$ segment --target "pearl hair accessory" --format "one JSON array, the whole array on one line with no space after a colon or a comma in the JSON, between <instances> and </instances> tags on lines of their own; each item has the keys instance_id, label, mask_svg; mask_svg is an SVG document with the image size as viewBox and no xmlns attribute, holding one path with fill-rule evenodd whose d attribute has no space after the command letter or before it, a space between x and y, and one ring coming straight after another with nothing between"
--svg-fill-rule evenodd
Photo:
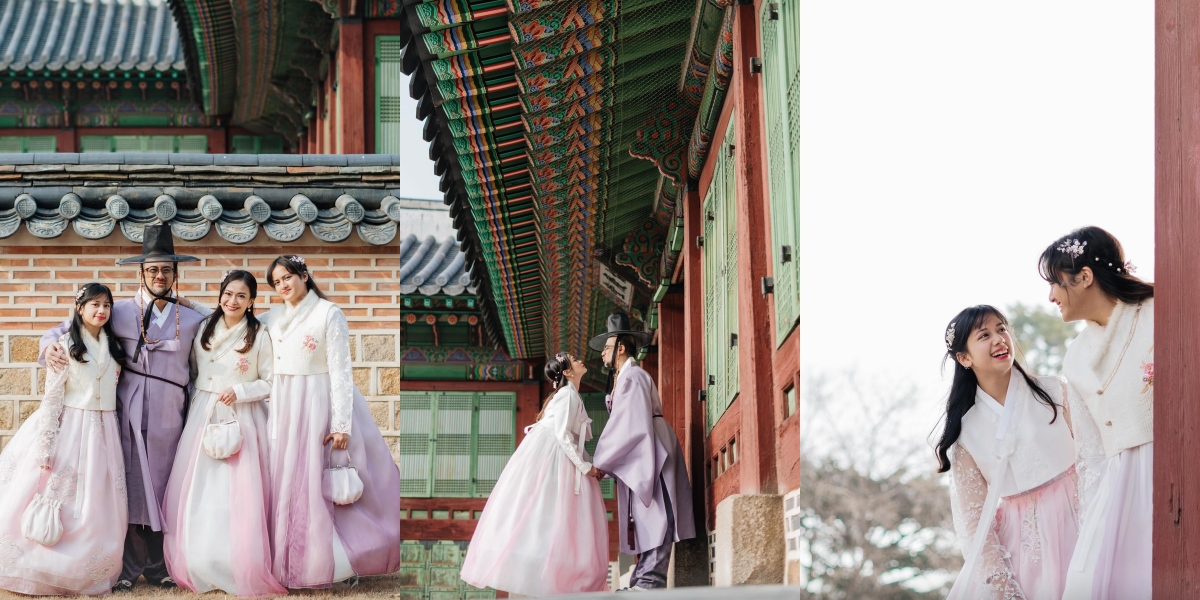
<instances>
[{"instance_id":1,"label":"pearl hair accessory","mask_svg":"<svg viewBox=\"0 0 1200 600\"><path fill-rule=\"evenodd\" d=\"M1073 258L1079 258L1084 253L1087 242L1085 241L1081 243L1077 238L1065 241L1057 247L1057 251L1068 254Z\"/></svg>"},{"instance_id":2,"label":"pearl hair accessory","mask_svg":"<svg viewBox=\"0 0 1200 600\"><path fill-rule=\"evenodd\" d=\"M297 255L294 255L289 258L293 261L300 264L306 266L306 264L305 259Z\"/></svg>"},{"instance_id":3,"label":"pearl hair accessory","mask_svg":"<svg viewBox=\"0 0 1200 600\"><path fill-rule=\"evenodd\" d=\"M75 296L75 303L79 303L83 297L85 293L86 288L86 284L78 290Z\"/></svg>"},{"instance_id":4,"label":"pearl hair accessory","mask_svg":"<svg viewBox=\"0 0 1200 600\"><path fill-rule=\"evenodd\" d=\"M955 336L955 329L956 323L951 323L945 335L945 338L947 351L951 351L953 344Z\"/></svg>"}]
</instances>

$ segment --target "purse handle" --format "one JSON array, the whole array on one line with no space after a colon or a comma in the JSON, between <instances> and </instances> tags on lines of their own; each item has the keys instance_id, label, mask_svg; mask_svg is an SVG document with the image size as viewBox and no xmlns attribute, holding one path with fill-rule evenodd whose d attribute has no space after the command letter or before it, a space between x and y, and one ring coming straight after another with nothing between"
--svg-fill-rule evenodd
<instances>
[{"instance_id":1,"label":"purse handle","mask_svg":"<svg viewBox=\"0 0 1200 600\"><path fill-rule=\"evenodd\" d=\"M332 463L332 455L335 449L331 442L327 457L327 468L353 468L348 446L344 451L346 454L346 465L342 466L334 466Z\"/></svg>"},{"instance_id":2,"label":"purse handle","mask_svg":"<svg viewBox=\"0 0 1200 600\"><path fill-rule=\"evenodd\" d=\"M215 399L214 399L207 410L205 422L206 425L212 424L212 419L215 413L216 406L222 403ZM226 423L231 422L237 422L237 416L236 409L231 405L226 405L226 408L231 412L232 417L229 421L225 421Z\"/></svg>"}]
</instances>

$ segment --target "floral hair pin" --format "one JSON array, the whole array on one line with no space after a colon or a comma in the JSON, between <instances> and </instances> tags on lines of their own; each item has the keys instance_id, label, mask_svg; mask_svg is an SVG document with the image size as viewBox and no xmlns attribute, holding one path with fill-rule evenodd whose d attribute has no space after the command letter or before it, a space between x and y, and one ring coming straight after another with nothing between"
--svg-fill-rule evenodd
<instances>
[{"instance_id":1,"label":"floral hair pin","mask_svg":"<svg viewBox=\"0 0 1200 600\"><path fill-rule=\"evenodd\" d=\"M306 264L305 259L297 255L294 255L289 258L294 262L305 266L306 266Z\"/></svg>"},{"instance_id":2,"label":"floral hair pin","mask_svg":"<svg viewBox=\"0 0 1200 600\"><path fill-rule=\"evenodd\" d=\"M1123 266L1124 273L1131 274L1136 271L1136 267L1131 261L1126 261ZM1119 268L1118 271L1122 271Z\"/></svg>"},{"instance_id":3,"label":"floral hair pin","mask_svg":"<svg viewBox=\"0 0 1200 600\"><path fill-rule=\"evenodd\" d=\"M945 335L945 339L947 351L951 351L954 342L955 334L955 329L956 323L951 323Z\"/></svg>"},{"instance_id":4,"label":"floral hair pin","mask_svg":"<svg viewBox=\"0 0 1200 600\"><path fill-rule=\"evenodd\" d=\"M1085 241L1081 243L1079 239L1074 239L1065 241L1057 247L1057 251L1068 254L1074 259L1079 258L1084 253L1087 242Z\"/></svg>"},{"instance_id":5,"label":"floral hair pin","mask_svg":"<svg viewBox=\"0 0 1200 600\"><path fill-rule=\"evenodd\" d=\"M78 289L75 295L75 302L78 303L80 302L84 295L86 290L86 285Z\"/></svg>"},{"instance_id":6,"label":"floral hair pin","mask_svg":"<svg viewBox=\"0 0 1200 600\"><path fill-rule=\"evenodd\" d=\"M228 270L223 272L222 277L222 281L227 280L232 272L231 270Z\"/></svg>"}]
</instances>

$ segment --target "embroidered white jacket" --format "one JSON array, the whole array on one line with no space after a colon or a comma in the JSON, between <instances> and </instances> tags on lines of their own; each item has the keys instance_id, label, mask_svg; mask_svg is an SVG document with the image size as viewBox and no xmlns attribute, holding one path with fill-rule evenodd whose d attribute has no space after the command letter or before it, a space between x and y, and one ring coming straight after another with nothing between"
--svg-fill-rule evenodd
<instances>
[{"instance_id":1,"label":"embroidered white jacket","mask_svg":"<svg viewBox=\"0 0 1200 600\"><path fill-rule=\"evenodd\" d=\"M271 378L274 358L271 339L266 327L260 327L251 348L246 353L238 353L244 345L248 325L244 318L232 328L227 327L220 313L216 313L209 318L218 319L207 351L203 346L199 334L195 338L190 359L192 380L196 389L217 394L232 387L239 402L250 402L262 400L270 396L271 389Z\"/></svg>"},{"instance_id":2,"label":"embroidered white jacket","mask_svg":"<svg viewBox=\"0 0 1200 600\"><path fill-rule=\"evenodd\" d=\"M84 356L86 362L79 362L70 357L67 368L60 371L48 370L45 395L38 409L41 413L37 457L39 466L50 467L54 453L64 407L97 411L115 411L117 402L116 388L120 367L109 353L107 334L101 330L99 339L94 338L85 330L81 336L87 349ZM68 335L64 334L57 342L68 354L72 346Z\"/></svg>"},{"instance_id":3,"label":"embroidered white jacket","mask_svg":"<svg viewBox=\"0 0 1200 600\"><path fill-rule=\"evenodd\" d=\"M337 306L310 291L296 307L286 303L270 310L264 317L271 335L274 357L273 374L305 376L327 373L330 379L331 423L330 433L351 433L351 423L354 387L349 350L349 329L345 316Z\"/></svg>"},{"instance_id":4,"label":"embroidered white jacket","mask_svg":"<svg viewBox=\"0 0 1200 600\"><path fill-rule=\"evenodd\" d=\"M1063 361L1063 373L1075 394L1082 399L1087 411L1072 411L1073 424L1089 415L1099 433L1104 454L1110 458L1125 450L1153 441L1153 353L1154 303L1152 298L1142 302L1140 312L1136 306L1118 302L1105 326L1089 321L1086 327L1069 346ZM1112 376L1107 388L1102 387Z\"/></svg>"}]
</instances>

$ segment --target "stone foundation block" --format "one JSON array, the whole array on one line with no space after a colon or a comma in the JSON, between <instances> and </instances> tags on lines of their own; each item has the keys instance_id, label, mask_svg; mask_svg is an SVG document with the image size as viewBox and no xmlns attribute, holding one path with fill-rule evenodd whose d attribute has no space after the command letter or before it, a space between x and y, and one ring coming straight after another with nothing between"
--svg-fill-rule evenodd
<instances>
[{"instance_id":1,"label":"stone foundation block","mask_svg":"<svg viewBox=\"0 0 1200 600\"><path fill-rule=\"evenodd\" d=\"M783 523L783 503L781 495L757 495L736 495L728 497L717 505L716 514L714 583L717 587L753 584L779 584L784 582L785 542Z\"/></svg>"}]
</instances>

